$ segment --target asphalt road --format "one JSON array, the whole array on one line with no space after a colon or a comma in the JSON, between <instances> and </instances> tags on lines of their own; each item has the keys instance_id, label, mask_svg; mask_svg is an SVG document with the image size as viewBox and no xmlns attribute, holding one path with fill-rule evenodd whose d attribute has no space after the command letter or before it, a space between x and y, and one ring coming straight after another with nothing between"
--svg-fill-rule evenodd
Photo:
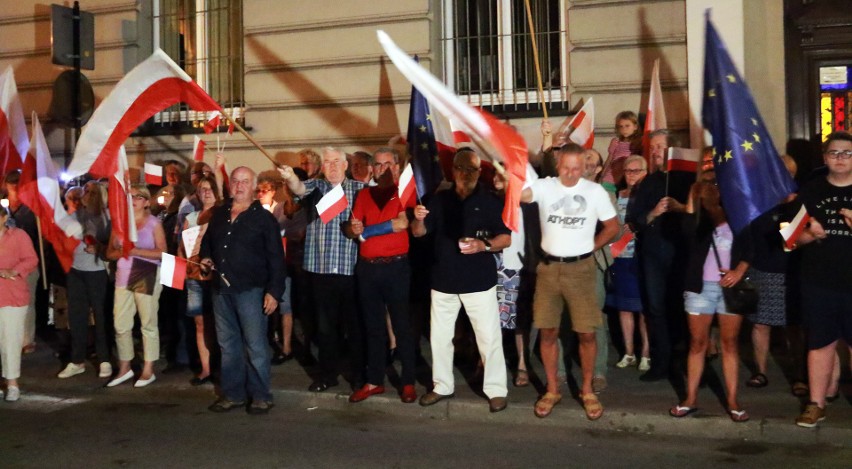
<instances>
[{"instance_id":1,"label":"asphalt road","mask_svg":"<svg viewBox=\"0 0 852 469\"><path fill-rule=\"evenodd\" d=\"M389 415L374 407L352 406L343 410L320 407L309 407L280 395L269 416L251 416L239 409L227 414L213 414L205 409L214 400L210 389L176 393L166 387L141 390L126 388L59 396L32 393L16 404L0 403L0 468L84 467L89 468L131 467L202 467L393 468L445 467L450 468L573 468L764 467L776 469L790 467L849 468L852 464L852 450L837 447L775 444L737 440L714 440L696 437L651 435L589 429L570 429L527 423L511 425L486 419L478 421L444 420L418 412Z\"/></svg>"}]
</instances>

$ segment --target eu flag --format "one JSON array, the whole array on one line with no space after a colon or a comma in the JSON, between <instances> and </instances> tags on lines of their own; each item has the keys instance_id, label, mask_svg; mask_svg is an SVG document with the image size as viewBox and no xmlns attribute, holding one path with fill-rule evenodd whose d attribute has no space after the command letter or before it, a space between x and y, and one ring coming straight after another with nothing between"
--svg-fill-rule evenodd
<instances>
[{"instance_id":1,"label":"eu flag","mask_svg":"<svg viewBox=\"0 0 852 469\"><path fill-rule=\"evenodd\" d=\"M722 200L729 223L734 232L739 232L758 216L780 203L786 196L796 190L795 184L785 167L776 150L747 86L734 66L726 49L707 15L706 22L706 34L703 107L703 125L711 133L714 150L713 160Z\"/></svg>"},{"instance_id":2,"label":"eu flag","mask_svg":"<svg viewBox=\"0 0 852 469\"><path fill-rule=\"evenodd\" d=\"M437 146L428 102L425 98L416 88L412 87L407 138L407 144L417 189L418 196L422 197L434 191L441 182L443 177L439 162Z\"/></svg>"}]
</instances>

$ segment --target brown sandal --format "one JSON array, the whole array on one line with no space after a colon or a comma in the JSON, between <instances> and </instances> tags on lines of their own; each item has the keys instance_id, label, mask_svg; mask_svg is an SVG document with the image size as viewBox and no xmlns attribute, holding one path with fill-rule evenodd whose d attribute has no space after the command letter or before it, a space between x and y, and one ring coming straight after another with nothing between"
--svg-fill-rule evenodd
<instances>
[{"instance_id":1,"label":"brown sandal","mask_svg":"<svg viewBox=\"0 0 852 469\"><path fill-rule=\"evenodd\" d=\"M546 392L535 404L534 412L537 417L544 418L548 416L552 411L554 406L560 402L562 398L561 394Z\"/></svg>"},{"instance_id":2,"label":"brown sandal","mask_svg":"<svg viewBox=\"0 0 852 469\"><path fill-rule=\"evenodd\" d=\"M587 418L593 421L599 419L603 414L603 408L597 396L593 393L583 394L581 393L580 395Z\"/></svg>"}]
</instances>

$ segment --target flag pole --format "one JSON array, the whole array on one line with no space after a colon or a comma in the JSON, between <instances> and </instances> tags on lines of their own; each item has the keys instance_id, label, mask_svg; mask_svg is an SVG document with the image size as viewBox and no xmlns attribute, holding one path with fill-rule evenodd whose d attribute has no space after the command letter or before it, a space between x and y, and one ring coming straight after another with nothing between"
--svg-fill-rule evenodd
<instances>
[{"instance_id":1,"label":"flag pole","mask_svg":"<svg viewBox=\"0 0 852 469\"><path fill-rule=\"evenodd\" d=\"M42 232L40 218L35 216L36 220L37 230L38 235L41 272L42 281L43 289L47 290L48 286L47 285L46 271L44 250Z\"/></svg>"},{"instance_id":2,"label":"flag pole","mask_svg":"<svg viewBox=\"0 0 852 469\"><path fill-rule=\"evenodd\" d=\"M543 91L542 76L540 67L538 50L535 35L534 25L532 17L531 9L529 0L525 0L525 4L528 22L530 30L530 36L537 80L539 99L542 106L544 119L548 119L548 114L544 99Z\"/></svg>"},{"instance_id":3,"label":"flag pole","mask_svg":"<svg viewBox=\"0 0 852 469\"><path fill-rule=\"evenodd\" d=\"M221 115L223 116L242 134L266 157L276 167L280 166L275 160L273 156L269 154L267 150L258 142L239 124L227 113L222 110L220 110Z\"/></svg>"}]
</instances>

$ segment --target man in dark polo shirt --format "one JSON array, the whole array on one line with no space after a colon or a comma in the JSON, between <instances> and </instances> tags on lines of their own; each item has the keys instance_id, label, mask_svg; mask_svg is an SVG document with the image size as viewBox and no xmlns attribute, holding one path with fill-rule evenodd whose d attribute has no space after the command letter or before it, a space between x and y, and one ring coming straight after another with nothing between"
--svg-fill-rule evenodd
<instances>
[{"instance_id":1,"label":"man in dark polo shirt","mask_svg":"<svg viewBox=\"0 0 852 469\"><path fill-rule=\"evenodd\" d=\"M270 390L270 350L267 340L267 316L275 311L284 291L286 274L283 247L277 220L254 198L256 179L254 172L246 167L238 167L232 173L230 179L232 198L214 210L201 244L201 262L208 270L215 266L218 279L214 284L213 307L218 342L221 349L221 398L208 408L214 412L225 412L244 405L247 399L252 400L247 410L251 414L265 414L272 406L272 396Z\"/></svg>"},{"instance_id":2,"label":"man in dark polo shirt","mask_svg":"<svg viewBox=\"0 0 852 469\"><path fill-rule=\"evenodd\" d=\"M358 193L349 226L343 229L350 238L357 238L361 241L359 258L355 269L362 317L366 332L367 360L367 383L350 396L349 402L360 402L373 395L383 393L388 345L385 315L389 312L396 343L396 350L402 364L401 399L404 403L413 403L417 397L415 389L415 364L414 345L409 314L409 287L411 272L408 256L409 241L407 230L409 224L406 211L398 196L397 187L400 172L399 165L399 152L391 148L379 148L369 160L377 185L366 188Z\"/></svg>"},{"instance_id":3,"label":"man in dark polo shirt","mask_svg":"<svg viewBox=\"0 0 852 469\"><path fill-rule=\"evenodd\" d=\"M481 161L471 149L461 149L456 153L453 163L454 182L450 189L437 193L429 203L428 209L420 204L416 207L411 225L413 236L420 237L431 231L435 236L435 252L432 270L431 311L431 344L433 360L433 391L421 396L420 405L429 406L454 395L453 354L453 338L458 312L463 304L473 327L484 368L483 391L489 399L490 410L497 413L507 406L507 376L504 358L496 292L497 270L493 253L510 245L510 233L501 220L502 202L478 184Z\"/></svg>"}]
</instances>

